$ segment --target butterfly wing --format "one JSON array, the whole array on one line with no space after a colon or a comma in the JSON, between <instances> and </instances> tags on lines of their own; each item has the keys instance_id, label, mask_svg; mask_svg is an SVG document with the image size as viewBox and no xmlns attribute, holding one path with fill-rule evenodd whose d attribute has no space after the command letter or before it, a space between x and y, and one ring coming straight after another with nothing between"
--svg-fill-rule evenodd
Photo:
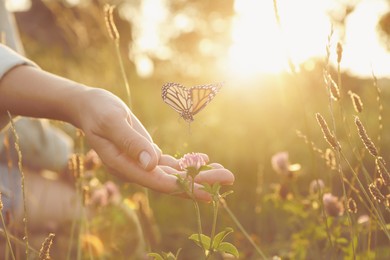
<instances>
[{"instance_id":1,"label":"butterfly wing","mask_svg":"<svg viewBox=\"0 0 390 260\"><path fill-rule=\"evenodd\" d=\"M184 111L189 111L191 106L191 101L189 96L190 96L189 92L186 88L181 85L177 83L166 83L162 88L162 98L165 103L166 103L176 111L182 115Z\"/></svg>"},{"instance_id":2,"label":"butterfly wing","mask_svg":"<svg viewBox=\"0 0 390 260\"><path fill-rule=\"evenodd\" d=\"M220 88L220 84L211 84L207 85L204 85L191 87L189 92L190 98L192 104L190 112L194 115L196 114L206 107L206 106L215 96L218 92Z\"/></svg>"}]
</instances>

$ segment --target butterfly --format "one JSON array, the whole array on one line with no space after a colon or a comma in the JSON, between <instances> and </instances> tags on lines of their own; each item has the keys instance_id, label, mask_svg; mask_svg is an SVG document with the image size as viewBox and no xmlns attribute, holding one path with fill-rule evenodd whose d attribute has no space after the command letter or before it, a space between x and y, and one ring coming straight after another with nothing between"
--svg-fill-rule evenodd
<instances>
[{"instance_id":1,"label":"butterfly","mask_svg":"<svg viewBox=\"0 0 390 260\"><path fill-rule=\"evenodd\" d=\"M208 103L213 99L221 87L221 84L212 84L196 86L189 88L189 89L177 83L165 83L162 88L162 100L166 103L176 111L180 114L180 115L186 122L191 123L194 119L194 115L198 113L205 108Z\"/></svg>"}]
</instances>

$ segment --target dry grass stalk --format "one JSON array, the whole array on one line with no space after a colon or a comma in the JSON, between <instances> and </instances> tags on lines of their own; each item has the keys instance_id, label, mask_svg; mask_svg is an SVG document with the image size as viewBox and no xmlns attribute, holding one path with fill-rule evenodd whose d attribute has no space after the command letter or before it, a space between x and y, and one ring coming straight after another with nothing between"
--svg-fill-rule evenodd
<instances>
[{"instance_id":1,"label":"dry grass stalk","mask_svg":"<svg viewBox=\"0 0 390 260\"><path fill-rule=\"evenodd\" d=\"M90 188L86 185L85 184L82 188L82 200L83 206L87 206L89 204L90 198Z\"/></svg>"},{"instance_id":2,"label":"dry grass stalk","mask_svg":"<svg viewBox=\"0 0 390 260\"><path fill-rule=\"evenodd\" d=\"M3 203L2 198L2 194L0 191L0 216L2 228L0 228L0 229L5 236L8 248L8 249L10 252L12 260L14 260L16 259L13 251L12 244L11 246L10 234L8 234L7 226L6 223L8 223L4 218L2 211L4 206Z\"/></svg>"},{"instance_id":3,"label":"dry grass stalk","mask_svg":"<svg viewBox=\"0 0 390 260\"><path fill-rule=\"evenodd\" d=\"M84 174L84 158L82 154L76 153L74 154L73 154L70 160L69 165L70 170L72 171L75 178L77 179L81 178Z\"/></svg>"},{"instance_id":4,"label":"dry grass stalk","mask_svg":"<svg viewBox=\"0 0 390 260\"><path fill-rule=\"evenodd\" d=\"M365 146L372 156L377 157L379 156L379 153L375 145L368 136L366 131L362 123L358 117L355 117L355 123L357 127L359 135Z\"/></svg>"},{"instance_id":5,"label":"dry grass stalk","mask_svg":"<svg viewBox=\"0 0 390 260\"><path fill-rule=\"evenodd\" d=\"M353 198L349 198L347 202L347 208L349 212L353 213L357 213L357 205L354 199Z\"/></svg>"},{"instance_id":6,"label":"dry grass stalk","mask_svg":"<svg viewBox=\"0 0 390 260\"><path fill-rule=\"evenodd\" d=\"M317 121L319 124L324 135L325 140L329 143L334 150L341 151L341 147L337 140L336 139L331 133L329 128L324 118L318 113L316 113L316 117Z\"/></svg>"},{"instance_id":7,"label":"dry grass stalk","mask_svg":"<svg viewBox=\"0 0 390 260\"><path fill-rule=\"evenodd\" d=\"M341 43L339 41L337 44L337 50L336 48L337 56L337 63L340 63L342 59L343 48Z\"/></svg>"},{"instance_id":8,"label":"dry grass stalk","mask_svg":"<svg viewBox=\"0 0 390 260\"><path fill-rule=\"evenodd\" d=\"M113 18L113 11L115 8L115 6L113 5L105 4L104 7L104 16L107 30L111 39L115 41L119 41L120 36Z\"/></svg>"},{"instance_id":9,"label":"dry grass stalk","mask_svg":"<svg viewBox=\"0 0 390 260\"><path fill-rule=\"evenodd\" d=\"M47 238L46 238L42 244L39 254L39 259L42 260L49 260L51 259L50 254L50 249L53 242L54 236L56 236L52 233L51 232Z\"/></svg>"},{"instance_id":10,"label":"dry grass stalk","mask_svg":"<svg viewBox=\"0 0 390 260\"><path fill-rule=\"evenodd\" d=\"M390 194L387 194L386 197L386 204L385 202L386 207L388 207L389 209L390 205Z\"/></svg>"},{"instance_id":11,"label":"dry grass stalk","mask_svg":"<svg viewBox=\"0 0 390 260\"><path fill-rule=\"evenodd\" d=\"M310 145L310 147L311 147L313 151L317 152L323 159L324 155L324 152L313 143L315 142L310 141L308 138L308 137L298 130L296 130L296 133L298 137L303 139L306 144Z\"/></svg>"},{"instance_id":12,"label":"dry grass stalk","mask_svg":"<svg viewBox=\"0 0 390 260\"><path fill-rule=\"evenodd\" d=\"M390 186L390 174L387 170L385 166L385 162L384 162L383 158L379 157L375 160L377 170L380 175L380 176L383 181L383 182L386 186Z\"/></svg>"},{"instance_id":13,"label":"dry grass stalk","mask_svg":"<svg viewBox=\"0 0 390 260\"><path fill-rule=\"evenodd\" d=\"M376 88L377 94L376 100L378 105L378 133L377 140L379 145L381 141L381 135L383 127L382 121L383 107L381 100L381 90L378 86L377 81L377 77L376 77L374 72L372 70L373 86Z\"/></svg>"},{"instance_id":14,"label":"dry grass stalk","mask_svg":"<svg viewBox=\"0 0 390 260\"><path fill-rule=\"evenodd\" d=\"M360 96L355 93L354 93L351 91L349 91L348 94L350 95L354 108L357 113L361 113L363 110L363 104L361 100Z\"/></svg>"},{"instance_id":15,"label":"dry grass stalk","mask_svg":"<svg viewBox=\"0 0 390 260\"><path fill-rule=\"evenodd\" d=\"M329 148L327 148L325 152L325 155L326 165L331 168L329 169L335 170L337 165L336 164L336 156L333 150Z\"/></svg>"},{"instance_id":16,"label":"dry grass stalk","mask_svg":"<svg viewBox=\"0 0 390 260\"><path fill-rule=\"evenodd\" d=\"M27 221L28 223L27 212L26 194L25 187L25 177L22 162L23 161L22 157L22 153L20 147L20 143L18 134L17 134L15 125L11 113L7 111L10 122L10 128L12 132L15 141L14 142L14 146L17 153L18 161L18 168L21 175L21 184L23 203L23 213L24 233L24 237L26 249L26 258L29 259L29 250L30 252L29 245L28 232L28 228Z\"/></svg>"},{"instance_id":17,"label":"dry grass stalk","mask_svg":"<svg viewBox=\"0 0 390 260\"><path fill-rule=\"evenodd\" d=\"M369 190L373 198L377 201L381 203L381 202L385 202L386 200L384 196L380 191L379 188L378 188L376 183L371 183L369 186Z\"/></svg>"},{"instance_id":18,"label":"dry grass stalk","mask_svg":"<svg viewBox=\"0 0 390 260\"><path fill-rule=\"evenodd\" d=\"M340 96L341 98L339 87L336 82L332 79L331 75L327 72L326 72L324 76L324 79L326 84L329 88L332 99L336 101L340 100Z\"/></svg>"}]
</instances>

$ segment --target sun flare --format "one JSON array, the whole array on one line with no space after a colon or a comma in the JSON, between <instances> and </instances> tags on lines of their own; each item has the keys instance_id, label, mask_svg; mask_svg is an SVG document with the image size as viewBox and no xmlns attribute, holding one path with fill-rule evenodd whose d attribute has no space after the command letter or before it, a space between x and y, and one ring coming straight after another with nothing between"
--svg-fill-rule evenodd
<instances>
[{"instance_id":1,"label":"sun flare","mask_svg":"<svg viewBox=\"0 0 390 260\"><path fill-rule=\"evenodd\" d=\"M234 9L236 14L233 20L231 36L232 42L228 55L228 67L229 73L237 77L247 77L264 74L275 74L288 69L288 59L295 65L299 65L311 58L324 58L326 54L326 45L332 30L331 20L328 15L331 10L335 10L336 1L306 0L298 0L294 1L282 0L277 1L279 15L281 23L280 27L278 26L272 1L235 0ZM378 75L384 76L389 75L390 71L386 71L390 64L390 55L381 44L376 29L379 17L387 10L385 1L374 1L362 0L355 11L347 19L345 25L345 35L337 27L332 36L330 44L334 47L339 40L345 46L342 64L342 69L358 75L370 76L373 68Z\"/></svg>"},{"instance_id":2,"label":"sun flare","mask_svg":"<svg viewBox=\"0 0 390 260\"><path fill-rule=\"evenodd\" d=\"M233 21L232 36L232 45L229 52L229 68L236 76L250 76L259 73L279 73L287 68L288 60L288 56L295 63L300 63L312 56L317 55L324 50L327 34L330 30L330 24L323 11L324 7L312 1L299 0L292 3L289 1L277 1L280 6L279 13L281 18L282 30L278 25L276 19L272 1L258 1L236 0L234 7L236 15ZM302 4L304 4L311 12L303 12Z\"/></svg>"}]
</instances>

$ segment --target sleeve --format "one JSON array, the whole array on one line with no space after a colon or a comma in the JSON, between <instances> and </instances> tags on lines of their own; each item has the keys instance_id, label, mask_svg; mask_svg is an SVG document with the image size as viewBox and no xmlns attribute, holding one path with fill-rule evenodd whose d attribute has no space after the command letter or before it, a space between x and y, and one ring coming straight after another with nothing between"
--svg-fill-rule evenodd
<instances>
[{"instance_id":1,"label":"sleeve","mask_svg":"<svg viewBox=\"0 0 390 260\"><path fill-rule=\"evenodd\" d=\"M35 63L24 57L20 55L8 47L0 43L0 81L4 75L10 70L16 66L23 65L27 65L31 66L38 67ZM7 114L0 114L0 130L4 128L8 123L9 119Z\"/></svg>"},{"instance_id":2,"label":"sleeve","mask_svg":"<svg viewBox=\"0 0 390 260\"><path fill-rule=\"evenodd\" d=\"M11 69L16 66L21 65L28 65L38 67L35 63L24 57L20 55L8 47L2 44L0 44L0 79Z\"/></svg>"}]
</instances>

